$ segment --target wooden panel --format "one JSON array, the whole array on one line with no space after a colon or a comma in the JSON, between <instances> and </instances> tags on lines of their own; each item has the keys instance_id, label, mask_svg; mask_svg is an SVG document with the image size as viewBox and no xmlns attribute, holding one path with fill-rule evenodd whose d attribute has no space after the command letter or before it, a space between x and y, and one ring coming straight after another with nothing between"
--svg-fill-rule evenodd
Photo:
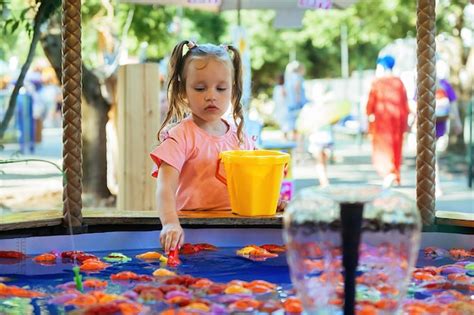
<instances>
[{"instance_id":1,"label":"wooden panel","mask_svg":"<svg viewBox=\"0 0 474 315\"><path fill-rule=\"evenodd\" d=\"M200 227L205 226L225 226L248 227L257 226L278 227L282 227L282 221L283 213L279 212L275 216L255 217L244 217L233 214L229 211L204 211L183 211L179 212L180 223L184 225ZM138 209L126 211L113 211L109 208L101 209L83 209L83 222L90 226L95 225L116 224L118 230L120 225L124 224L142 226L150 226L155 225L157 229L161 227L158 216L155 211L142 211ZM62 213L60 210L42 210L40 211L29 211L4 214L0 217L0 231L10 231L40 227L52 227L61 225ZM448 233L473 233L474 222L471 217L460 215L456 212L437 211L436 226L424 227L424 231L432 232L435 231L442 231ZM469 231L462 230L462 228L467 229ZM446 227L453 227L447 230Z\"/></svg>"},{"instance_id":2,"label":"wooden panel","mask_svg":"<svg viewBox=\"0 0 474 315\"><path fill-rule=\"evenodd\" d=\"M281 228L283 213L278 213L274 216L248 217L239 216L234 214L229 211L181 211L179 214L181 224L189 226L229 226L244 227L259 226L276 227ZM131 225L156 226L157 230L161 226L157 212L153 211L143 211L139 209L126 211L117 210L112 212L110 208L104 208L102 209L83 209L83 223L89 226L98 225L116 225L118 226L126 224ZM42 210L40 211L29 211L12 213L1 216L0 225L0 231L8 231L41 227L45 228L48 227L61 226L62 214L62 210Z\"/></svg>"},{"instance_id":3,"label":"wooden panel","mask_svg":"<svg viewBox=\"0 0 474 315\"><path fill-rule=\"evenodd\" d=\"M233 214L230 210L226 211L218 211L204 210L202 211L180 211L178 214L180 219L180 223L184 225L207 225L211 226L228 225L240 226L245 225L254 225L277 226L281 227L282 221L283 213L278 213L274 216L246 217ZM159 227L160 221L157 213L153 211L141 211L137 210L131 211L118 211L112 212L106 209L83 209L84 222L88 225L115 224L134 224L155 225Z\"/></svg>"},{"instance_id":4,"label":"wooden panel","mask_svg":"<svg viewBox=\"0 0 474 315\"><path fill-rule=\"evenodd\" d=\"M468 227L474 228L474 213L470 213L455 211L442 211L438 210L436 213L436 224L448 225Z\"/></svg>"},{"instance_id":5,"label":"wooden panel","mask_svg":"<svg viewBox=\"0 0 474 315\"><path fill-rule=\"evenodd\" d=\"M1 213L0 218L0 231L6 231L18 229L23 229L41 227L53 226L57 226L61 225L63 216L62 210L38 210L34 211L27 211L13 212L6 214Z\"/></svg>"},{"instance_id":6,"label":"wooden panel","mask_svg":"<svg viewBox=\"0 0 474 315\"><path fill-rule=\"evenodd\" d=\"M119 151L117 174L119 189L117 200L117 210L155 210L155 181L150 175L153 163L149 157L149 153L157 143L156 134L159 127L159 93L160 89L158 64L142 64L125 65L120 67L118 79L118 105L117 109L118 123L118 128L117 132Z\"/></svg>"}]
</instances>

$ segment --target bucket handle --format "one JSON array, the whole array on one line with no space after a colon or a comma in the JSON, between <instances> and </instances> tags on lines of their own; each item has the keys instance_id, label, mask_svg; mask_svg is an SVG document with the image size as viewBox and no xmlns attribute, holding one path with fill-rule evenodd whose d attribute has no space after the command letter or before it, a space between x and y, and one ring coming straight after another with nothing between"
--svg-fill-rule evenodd
<instances>
[{"instance_id":1,"label":"bucket handle","mask_svg":"<svg viewBox=\"0 0 474 315\"><path fill-rule=\"evenodd\" d=\"M220 174L220 165L222 161L223 160L219 157L217 161L217 165L216 170L215 177L225 185L227 186L227 182L225 177Z\"/></svg>"},{"instance_id":2,"label":"bucket handle","mask_svg":"<svg viewBox=\"0 0 474 315\"><path fill-rule=\"evenodd\" d=\"M288 173L288 167L289 169L288 164L289 163L285 163L283 172L283 176L285 179Z\"/></svg>"}]
</instances>

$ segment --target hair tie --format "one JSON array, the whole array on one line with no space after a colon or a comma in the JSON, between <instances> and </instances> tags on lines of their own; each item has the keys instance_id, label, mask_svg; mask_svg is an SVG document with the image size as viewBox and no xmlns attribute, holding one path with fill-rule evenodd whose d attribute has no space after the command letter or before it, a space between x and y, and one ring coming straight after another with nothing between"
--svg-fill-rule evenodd
<instances>
[{"instance_id":1,"label":"hair tie","mask_svg":"<svg viewBox=\"0 0 474 315\"><path fill-rule=\"evenodd\" d=\"M198 46L197 43L196 43L193 41L188 41L188 43L186 44L189 50L190 50Z\"/></svg>"}]
</instances>

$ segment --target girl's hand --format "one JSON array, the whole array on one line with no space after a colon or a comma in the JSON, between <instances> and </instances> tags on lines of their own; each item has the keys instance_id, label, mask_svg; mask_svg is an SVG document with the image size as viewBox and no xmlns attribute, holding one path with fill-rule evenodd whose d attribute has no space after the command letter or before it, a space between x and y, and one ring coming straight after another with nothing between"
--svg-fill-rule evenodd
<instances>
[{"instance_id":1,"label":"girl's hand","mask_svg":"<svg viewBox=\"0 0 474 315\"><path fill-rule=\"evenodd\" d=\"M184 231L179 223L169 223L164 225L163 225L162 229L160 233L160 242L165 253L168 254L171 249L179 249L182 245L184 241Z\"/></svg>"},{"instance_id":2,"label":"girl's hand","mask_svg":"<svg viewBox=\"0 0 474 315\"><path fill-rule=\"evenodd\" d=\"M288 202L284 200L280 199L278 201L277 207L277 211L282 212L280 211L284 211L288 204Z\"/></svg>"}]
</instances>

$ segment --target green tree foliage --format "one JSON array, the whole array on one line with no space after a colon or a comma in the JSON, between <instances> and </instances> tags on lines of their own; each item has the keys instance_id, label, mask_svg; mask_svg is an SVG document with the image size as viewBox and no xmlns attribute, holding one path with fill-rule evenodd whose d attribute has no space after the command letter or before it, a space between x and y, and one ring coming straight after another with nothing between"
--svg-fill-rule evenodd
<instances>
[{"instance_id":1,"label":"green tree foliage","mask_svg":"<svg viewBox=\"0 0 474 315\"><path fill-rule=\"evenodd\" d=\"M19 43L31 41L33 26L33 21L38 5L37 3L28 4L23 1L13 0L0 0L0 34L1 38L0 43L0 60L6 60L15 55L26 56L28 49L28 45L16 45ZM17 47L18 49L13 52L11 47Z\"/></svg>"},{"instance_id":2,"label":"green tree foliage","mask_svg":"<svg viewBox=\"0 0 474 315\"><path fill-rule=\"evenodd\" d=\"M123 24L126 19L128 10L134 10L133 21L128 36L128 47L132 54L138 54L140 49L140 44L144 42L148 45L146 49L147 58L153 60L159 60L168 55L171 51L174 45L181 39L191 39L201 42L208 42L219 43L226 29L226 22L220 15L210 12L195 10L184 10L171 6L147 5L140 5L120 4L117 10L117 18L120 24ZM174 32L172 28L177 26L176 23L180 23L179 28Z\"/></svg>"},{"instance_id":3,"label":"green tree foliage","mask_svg":"<svg viewBox=\"0 0 474 315\"><path fill-rule=\"evenodd\" d=\"M289 59L289 55L293 51L298 59L306 65L308 78L336 77L340 75L340 55L341 25L347 25L348 37L350 71L374 68L376 57L381 48L396 39L416 36L416 0L394 0L388 1L366 0L357 2L345 10L308 10L305 14L302 28L294 30L278 30L273 27L275 12L271 10L241 12L241 23L248 35L248 46L251 51L254 91L266 90L273 85L275 77L282 72ZM144 5L136 5L120 2L114 6L115 18L113 27L115 35L120 38L130 9L134 11L133 19L126 43L130 55L139 54L140 44L144 42L149 43L146 52L148 58L158 60L169 54L175 43L181 39L193 39L199 42L227 43L232 41L232 25L238 24L235 10L217 14L200 10L180 9L174 6ZM106 15L102 0L89 0L83 2L82 10L83 28L83 55L86 63L97 67L97 29L102 25L97 22L100 17ZM437 33L448 31L451 35L459 36L459 24L466 23L460 17L466 4L464 0L439 0L437 12ZM24 12L28 8L22 0L0 0L0 27L6 30L13 27L12 21L4 28L6 21L4 17L7 11L19 21L25 21L33 17ZM11 51L25 46L14 44L18 39L18 32L7 32L0 44L0 57L2 52ZM181 16L181 31L171 33L171 25Z\"/></svg>"},{"instance_id":4,"label":"green tree foliage","mask_svg":"<svg viewBox=\"0 0 474 315\"><path fill-rule=\"evenodd\" d=\"M410 0L393 0L389 1L369 0L357 2L345 10L308 10L305 14L302 28L295 30L277 30L273 29L274 11L242 11L242 24L248 33L252 59L252 65L255 91L264 90L273 84L273 79L282 71L289 60L289 54L293 48L296 53L296 58L306 65L308 78L337 77L341 75L340 64L341 52L340 48L341 34L341 25L346 24L348 32L348 37L350 72L360 69L375 69L375 62L379 50L396 39L416 36L416 1ZM438 2L437 15L437 33L447 32L458 37L460 32L455 30L457 17L461 16L466 3L460 0L442 0ZM224 13L229 24L236 24L236 16L235 12Z\"/></svg>"},{"instance_id":5,"label":"green tree foliage","mask_svg":"<svg viewBox=\"0 0 474 315\"><path fill-rule=\"evenodd\" d=\"M305 63L308 78L337 77L341 75L340 64L341 52L340 48L341 34L341 25L346 24L348 31L348 38L350 70L374 68L376 57L380 49L395 39L416 36L416 1L408 0L379 1L373 0L359 1L359 2L345 10L308 10L305 14L302 28L295 30L277 30L273 28L274 11L249 11L242 15L242 24L248 32L252 59L254 86L257 90L266 89L272 85L277 74L284 70L284 66L288 63L290 51L294 50L297 59ZM235 14L229 13L227 17L230 24L235 23Z\"/></svg>"},{"instance_id":6,"label":"green tree foliage","mask_svg":"<svg viewBox=\"0 0 474 315\"><path fill-rule=\"evenodd\" d=\"M27 30L32 36L26 59L22 66L11 95L5 115L0 123L0 139L2 139L9 123L13 116L16 103L16 99L25 77L35 55L37 45L40 39L41 28L50 18L56 11L56 10L60 5L60 0L35 0L31 5L23 10L18 19L14 17L6 18L5 25L5 30L11 21L14 26L11 30L15 31L19 24L25 21L26 14L31 10L34 12L32 22L27 24L28 25Z\"/></svg>"},{"instance_id":7,"label":"green tree foliage","mask_svg":"<svg viewBox=\"0 0 474 315\"><path fill-rule=\"evenodd\" d=\"M150 59L161 59L169 50L173 39L169 34L168 29L176 10L175 8L162 6L138 5L121 4L118 8L117 13L117 18L123 24L127 17L127 12L134 9L134 16L128 36L128 40L127 44L131 53L138 53L140 47L140 43L144 42L148 42L147 55Z\"/></svg>"},{"instance_id":8,"label":"green tree foliage","mask_svg":"<svg viewBox=\"0 0 474 315\"><path fill-rule=\"evenodd\" d=\"M273 26L273 21L276 13L270 9L265 11L241 11L242 26L245 30L247 37L247 46L250 50L252 69L252 88L254 93L258 93L263 88L271 86L274 84L276 76L283 71L288 62L288 58L291 47L297 46L296 36L294 36L284 39L284 32L281 30L276 30ZM224 37L226 42L232 43L232 29L231 25L237 25L237 16L235 12L227 12L224 14L229 26Z\"/></svg>"},{"instance_id":9,"label":"green tree foliage","mask_svg":"<svg viewBox=\"0 0 474 315\"><path fill-rule=\"evenodd\" d=\"M227 29L228 24L222 15L219 15L211 12L192 10L186 9L188 10L184 10L184 16L189 22L184 25L183 30L183 39L191 38L197 40L198 42L211 43L219 43L223 42L223 37Z\"/></svg>"}]
</instances>

